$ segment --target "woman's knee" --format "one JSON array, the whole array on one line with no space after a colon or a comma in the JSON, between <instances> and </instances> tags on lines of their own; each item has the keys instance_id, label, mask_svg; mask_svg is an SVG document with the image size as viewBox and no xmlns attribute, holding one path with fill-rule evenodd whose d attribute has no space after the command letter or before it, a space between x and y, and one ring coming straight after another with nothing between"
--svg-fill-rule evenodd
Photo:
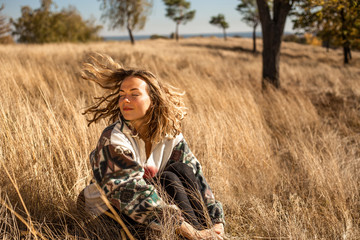
<instances>
[{"instance_id":1,"label":"woman's knee","mask_svg":"<svg viewBox=\"0 0 360 240\"><path fill-rule=\"evenodd\" d=\"M168 171L165 170L165 171L161 173L160 178L161 181L177 181L178 179L178 177L174 172Z\"/></svg>"},{"instance_id":2,"label":"woman's knee","mask_svg":"<svg viewBox=\"0 0 360 240\"><path fill-rule=\"evenodd\" d=\"M195 176L191 167L184 163L180 162L176 162L168 166L165 170L166 171L175 173L176 175L180 177L184 177L192 179L196 177Z\"/></svg>"},{"instance_id":3,"label":"woman's knee","mask_svg":"<svg viewBox=\"0 0 360 240\"><path fill-rule=\"evenodd\" d=\"M189 184L192 185L193 185L197 182L196 177L193 171L193 169L184 163L180 162L178 162L172 164L165 169L166 171L171 172L177 175L182 182L184 181Z\"/></svg>"},{"instance_id":4,"label":"woman's knee","mask_svg":"<svg viewBox=\"0 0 360 240\"><path fill-rule=\"evenodd\" d=\"M178 176L174 173L170 171L165 171L161 174L160 179L160 183L163 187L174 186L179 185L181 182Z\"/></svg>"}]
</instances>

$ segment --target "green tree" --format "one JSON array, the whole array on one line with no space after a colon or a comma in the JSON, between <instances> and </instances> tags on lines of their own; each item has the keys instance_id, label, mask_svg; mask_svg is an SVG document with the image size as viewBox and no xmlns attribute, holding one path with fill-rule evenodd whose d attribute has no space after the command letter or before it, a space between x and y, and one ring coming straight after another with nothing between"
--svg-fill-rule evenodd
<instances>
[{"instance_id":1,"label":"green tree","mask_svg":"<svg viewBox=\"0 0 360 240\"><path fill-rule=\"evenodd\" d=\"M266 82L270 83L276 87L276 88L280 88L279 67L280 55L280 51L283 33L285 25L286 19L296 0L273 0L270 5L268 0L256 0L258 8L262 30L263 45L262 58L263 67L262 76L262 84L264 88Z\"/></svg>"},{"instance_id":2,"label":"green tree","mask_svg":"<svg viewBox=\"0 0 360 240\"><path fill-rule=\"evenodd\" d=\"M80 42L84 42L88 40L94 40L101 39L96 35L94 35L95 31L96 33L103 27L95 25L95 19L92 19L84 21L81 16L78 12L76 8L72 6L70 6L62 10L61 12L53 14L52 21L52 26L56 29L55 36L62 41Z\"/></svg>"},{"instance_id":3,"label":"green tree","mask_svg":"<svg viewBox=\"0 0 360 240\"><path fill-rule=\"evenodd\" d=\"M360 1L352 0L330 0L326 1L314 0L305 0L298 3L296 10L293 14L296 18L294 21L294 29L303 29L308 32L314 33L319 37L327 44L331 43L336 46L343 46L344 63L347 64L351 58L351 47L360 36Z\"/></svg>"},{"instance_id":4,"label":"green tree","mask_svg":"<svg viewBox=\"0 0 360 240\"><path fill-rule=\"evenodd\" d=\"M189 21L191 21L195 16L195 10L189 10L191 3L184 0L163 0L163 1L166 6L166 17L168 17L173 20L176 24L175 35L176 40L178 41L179 39L178 29L180 24L185 24Z\"/></svg>"},{"instance_id":5,"label":"green tree","mask_svg":"<svg viewBox=\"0 0 360 240\"><path fill-rule=\"evenodd\" d=\"M226 32L226 28L229 28L229 24L227 23L223 14L218 14L217 16L213 16L210 21L209 23L213 25L221 27L223 29L224 39L225 40L227 40Z\"/></svg>"},{"instance_id":6,"label":"green tree","mask_svg":"<svg viewBox=\"0 0 360 240\"><path fill-rule=\"evenodd\" d=\"M253 35L252 33L253 41L253 51L255 54L256 50L256 29L259 23L260 23L260 19L259 14L256 3L256 0L239 0L240 4L237 6L236 10L239 11L242 16L243 14L242 20L248 25L253 28Z\"/></svg>"},{"instance_id":7,"label":"green tree","mask_svg":"<svg viewBox=\"0 0 360 240\"><path fill-rule=\"evenodd\" d=\"M10 24L7 20L5 16L1 15L1 11L4 9L4 5L1 5L0 8L0 43L7 43L12 42L12 39L9 33L10 33Z\"/></svg>"},{"instance_id":8,"label":"green tree","mask_svg":"<svg viewBox=\"0 0 360 240\"><path fill-rule=\"evenodd\" d=\"M126 27L128 31L130 38L132 44L136 44L132 32L135 30L140 30L144 28L148 16L152 7L152 1L144 0L100 0L102 3L100 9L104 11L102 17L109 20L111 25L110 26L111 29L122 28Z\"/></svg>"},{"instance_id":9,"label":"green tree","mask_svg":"<svg viewBox=\"0 0 360 240\"><path fill-rule=\"evenodd\" d=\"M84 21L76 9L71 6L59 12L51 12L50 9L53 3L52 0L41 0L41 8L33 10L28 6L23 6L21 10L22 15L16 20L10 19L15 28L13 34L19 36L18 42L31 43L38 43L61 42L69 41L74 42L83 42L91 40L99 40L98 32L101 28L101 26L96 26L93 21Z\"/></svg>"}]
</instances>

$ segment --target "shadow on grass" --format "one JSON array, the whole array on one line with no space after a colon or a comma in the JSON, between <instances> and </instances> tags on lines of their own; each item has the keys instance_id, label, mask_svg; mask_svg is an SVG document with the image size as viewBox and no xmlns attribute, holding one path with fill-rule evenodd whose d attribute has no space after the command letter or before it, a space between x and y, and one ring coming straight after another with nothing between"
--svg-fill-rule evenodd
<instances>
[{"instance_id":1,"label":"shadow on grass","mask_svg":"<svg viewBox=\"0 0 360 240\"><path fill-rule=\"evenodd\" d=\"M211 44L193 43L181 43L182 46L192 47L205 48L213 50L221 50L237 52L249 53L254 55L255 56L261 55L262 52L258 51L254 52L253 51L252 49L246 48L239 46L235 46L215 45ZM296 52L292 53L282 52L280 53L281 57L295 60L302 59L309 61L314 61L319 63L323 63L331 65L333 67L340 68L344 66L342 60L332 59L327 57L323 58L314 59L310 56L306 54L297 54ZM353 66L357 65L360 61L360 59L352 59L348 65L346 66Z\"/></svg>"},{"instance_id":2,"label":"shadow on grass","mask_svg":"<svg viewBox=\"0 0 360 240\"><path fill-rule=\"evenodd\" d=\"M181 45L185 46L194 47L199 47L211 49L216 50L223 50L228 51L241 52L253 54L256 56L261 54L262 53L258 51L254 52L252 51L254 50L246 48L239 46L234 46L214 45L209 44L191 43L184 43ZM286 53L281 53L281 57L282 56L293 59L297 59L301 58L306 59L310 59L310 57L309 56L304 54L298 55Z\"/></svg>"},{"instance_id":3,"label":"shadow on grass","mask_svg":"<svg viewBox=\"0 0 360 240\"><path fill-rule=\"evenodd\" d=\"M253 50L238 46L235 47L220 45L202 44L198 43L184 43L181 45L191 47L199 47L211 49L216 50L221 50L230 51L241 52L250 53L256 55L260 54L260 52L259 51L253 52Z\"/></svg>"},{"instance_id":4,"label":"shadow on grass","mask_svg":"<svg viewBox=\"0 0 360 240\"><path fill-rule=\"evenodd\" d=\"M292 59L304 59L311 60L311 59L308 55L302 54L294 54L284 53L280 53L281 56L286 57Z\"/></svg>"}]
</instances>

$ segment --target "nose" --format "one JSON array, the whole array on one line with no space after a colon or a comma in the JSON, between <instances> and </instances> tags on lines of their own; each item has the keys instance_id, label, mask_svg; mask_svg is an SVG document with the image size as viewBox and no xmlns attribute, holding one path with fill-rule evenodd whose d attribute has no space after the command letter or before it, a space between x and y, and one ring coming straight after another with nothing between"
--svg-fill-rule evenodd
<instances>
[{"instance_id":1,"label":"nose","mask_svg":"<svg viewBox=\"0 0 360 240\"><path fill-rule=\"evenodd\" d=\"M128 96L123 96L119 98L119 103L124 102L128 103L129 102L131 101L129 100Z\"/></svg>"}]
</instances>

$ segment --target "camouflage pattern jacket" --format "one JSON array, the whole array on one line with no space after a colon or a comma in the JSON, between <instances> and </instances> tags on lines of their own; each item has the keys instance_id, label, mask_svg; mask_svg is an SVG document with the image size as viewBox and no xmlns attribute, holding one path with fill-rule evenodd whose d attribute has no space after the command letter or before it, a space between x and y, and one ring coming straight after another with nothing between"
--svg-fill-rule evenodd
<instances>
[{"instance_id":1,"label":"camouflage pattern jacket","mask_svg":"<svg viewBox=\"0 0 360 240\"><path fill-rule=\"evenodd\" d=\"M148 159L146 159L145 148L145 143L131 131L127 124L123 121L119 120L105 129L102 134L99 140L96 148L90 155L90 162L92 167L95 180L103 190L108 199L116 208L136 221L147 225L155 221L164 208L169 207L159 196L154 186L148 183L144 178L151 178L158 172L160 172L169 164L180 161L190 166L201 184L201 193L213 223L221 222L225 224L223 209L221 203L215 200L210 188L206 181L202 171L201 165L191 152L181 133L175 139L165 139L152 147L151 153ZM146 171L150 168L152 171Z\"/></svg>"}]
</instances>

